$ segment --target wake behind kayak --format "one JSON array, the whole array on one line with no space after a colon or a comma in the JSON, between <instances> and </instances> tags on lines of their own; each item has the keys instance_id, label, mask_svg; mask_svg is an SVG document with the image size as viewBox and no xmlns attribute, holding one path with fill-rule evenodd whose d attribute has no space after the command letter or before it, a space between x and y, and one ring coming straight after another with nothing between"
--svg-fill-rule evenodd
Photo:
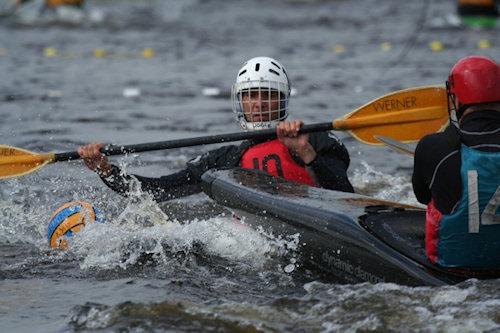
<instances>
[{"instance_id":1,"label":"wake behind kayak","mask_svg":"<svg viewBox=\"0 0 500 333\"><path fill-rule=\"evenodd\" d=\"M480 278L489 278L500 277L498 272L481 273L465 271L448 271L432 265L426 258L424 246L425 224L425 211L419 208L355 194L328 190L294 183L253 170L243 169L209 171L203 175L203 188L205 193L220 204L229 208L242 218L245 224L257 229L262 228L267 235L282 236L299 235L299 251L302 266L318 274L324 280L343 283L373 282L371 283L390 282L412 286L421 285L430 285L434 286L457 283L473 277Z\"/></svg>"}]
</instances>

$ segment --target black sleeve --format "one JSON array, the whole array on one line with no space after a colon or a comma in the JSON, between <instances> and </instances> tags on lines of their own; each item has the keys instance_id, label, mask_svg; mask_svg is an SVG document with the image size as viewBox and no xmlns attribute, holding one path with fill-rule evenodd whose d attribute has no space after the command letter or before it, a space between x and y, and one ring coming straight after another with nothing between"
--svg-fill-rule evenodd
<instances>
[{"instance_id":1,"label":"black sleeve","mask_svg":"<svg viewBox=\"0 0 500 333\"><path fill-rule=\"evenodd\" d=\"M435 205L441 213L447 213L451 212L454 206L461 196L461 183L460 168L461 164L460 149L461 141L456 127L451 123L443 132L435 133L426 136L419 141L416 148L414 158L414 165L412 179L413 190L418 201L423 204L427 204L432 200L434 200Z\"/></svg>"},{"instance_id":2,"label":"black sleeve","mask_svg":"<svg viewBox=\"0 0 500 333\"><path fill-rule=\"evenodd\" d=\"M412 177L412 184L414 193L418 201L423 204L428 204L431 200L432 196L430 186L430 180L427 175L431 166L427 166L426 158L427 154L424 152L426 151L427 139L424 137L417 145L414 156L414 165Z\"/></svg>"},{"instance_id":3,"label":"black sleeve","mask_svg":"<svg viewBox=\"0 0 500 333\"><path fill-rule=\"evenodd\" d=\"M355 192L347 176L347 171L350 161L348 151L338 138L332 132L326 133L310 133L310 142L317 154L316 159L308 165L308 169L312 170L318 183L324 188L346 192Z\"/></svg>"},{"instance_id":4,"label":"black sleeve","mask_svg":"<svg viewBox=\"0 0 500 333\"><path fill-rule=\"evenodd\" d=\"M153 196L154 200L160 202L201 192L200 182L202 173L210 169L218 169L231 168L238 165L240 157L240 150L238 146L226 146L211 151L188 162L186 168L178 172L157 178L138 176L140 175L127 175L118 167L114 165L111 174L106 177L101 177L104 183L110 188L123 196L127 196L136 183L142 190Z\"/></svg>"},{"instance_id":5,"label":"black sleeve","mask_svg":"<svg viewBox=\"0 0 500 333\"><path fill-rule=\"evenodd\" d=\"M197 193L201 191L199 184L194 177L190 174L189 170L184 170L168 175L157 178L149 177L145 177L137 175L127 175L119 168L113 165L112 173L106 177L100 177L107 186L121 195L128 196L130 191L133 190L135 184L140 187L142 191L149 193L155 201L160 202Z\"/></svg>"},{"instance_id":6,"label":"black sleeve","mask_svg":"<svg viewBox=\"0 0 500 333\"><path fill-rule=\"evenodd\" d=\"M201 182L201 176L207 171L213 169L230 169L239 166L242 153L250 143L246 142L246 141L239 145L224 146L218 149L210 151L189 161L187 164L187 169L195 178L198 183Z\"/></svg>"}]
</instances>

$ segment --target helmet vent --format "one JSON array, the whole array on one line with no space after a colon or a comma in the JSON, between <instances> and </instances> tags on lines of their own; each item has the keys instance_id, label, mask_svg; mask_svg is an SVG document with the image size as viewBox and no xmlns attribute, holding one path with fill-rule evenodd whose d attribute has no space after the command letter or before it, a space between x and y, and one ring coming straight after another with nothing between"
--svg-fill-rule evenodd
<instances>
[{"instance_id":1,"label":"helmet vent","mask_svg":"<svg viewBox=\"0 0 500 333\"><path fill-rule=\"evenodd\" d=\"M269 73L270 72L278 76L281 75L279 73L272 69L269 69Z\"/></svg>"},{"instance_id":2,"label":"helmet vent","mask_svg":"<svg viewBox=\"0 0 500 333\"><path fill-rule=\"evenodd\" d=\"M281 69L279 65L274 62L271 61L271 63L279 69Z\"/></svg>"},{"instance_id":3,"label":"helmet vent","mask_svg":"<svg viewBox=\"0 0 500 333\"><path fill-rule=\"evenodd\" d=\"M241 71L238 76L240 76L247 72L246 68L245 70Z\"/></svg>"},{"instance_id":4,"label":"helmet vent","mask_svg":"<svg viewBox=\"0 0 500 333\"><path fill-rule=\"evenodd\" d=\"M260 67L260 63L257 63L255 66L255 71L258 72Z\"/></svg>"}]
</instances>

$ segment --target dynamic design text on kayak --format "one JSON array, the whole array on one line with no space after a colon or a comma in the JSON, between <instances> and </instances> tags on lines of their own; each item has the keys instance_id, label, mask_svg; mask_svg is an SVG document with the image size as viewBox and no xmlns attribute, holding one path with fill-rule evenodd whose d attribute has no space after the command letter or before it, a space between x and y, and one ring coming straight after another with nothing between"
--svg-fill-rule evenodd
<instances>
[{"instance_id":1,"label":"dynamic design text on kayak","mask_svg":"<svg viewBox=\"0 0 500 333\"><path fill-rule=\"evenodd\" d=\"M378 283L385 282L385 279L372 274L364 270L358 265L354 265L348 261L343 260L337 256L328 254L328 251L324 251L322 255L323 260L329 267L333 267L337 269L341 270L351 275L355 276L361 280L366 281L373 283Z\"/></svg>"},{"instance_id":2,"label":"dynamic design text on kayak","mask_svg":"<svg viewBox=\"0 0 500 333\"><path fill-rule=\"evenodd\" d=\"M0 148L0 156L11 156L15 155L16 150L11 148Z\"/></svg>"},{"instance_id":3,"label":"dynamic design text on kayak","mask_svg":"<svg viewBox=\"0 0 500 333\"><path fill-rule=\"evenodd\" d=\"M410 96L400 99L385 99L380 102L374 103L374 107L376 112L393 111L399 111L416 107L416 102L417 98L414 96Z\"/></svg>"}]
</instances>

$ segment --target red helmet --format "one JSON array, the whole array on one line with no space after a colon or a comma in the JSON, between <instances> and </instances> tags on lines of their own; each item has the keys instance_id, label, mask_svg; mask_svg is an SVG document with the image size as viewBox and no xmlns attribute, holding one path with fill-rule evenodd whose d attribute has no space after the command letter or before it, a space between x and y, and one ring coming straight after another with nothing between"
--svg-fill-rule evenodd
<instances>
[{"instance_id":1,"label":"red helmet","mask_svg":"<svg viewBox=\"0 0 500 333\"><path fill-rule=\"evenodd\" d=\"M454 65L450 72L448 79L448 91L458 99L459 104L464 105L491 102L500 102L500 66L493 60L487 57L481 56L470 56L461 59Z\"/></svg>"}]
</instances>

